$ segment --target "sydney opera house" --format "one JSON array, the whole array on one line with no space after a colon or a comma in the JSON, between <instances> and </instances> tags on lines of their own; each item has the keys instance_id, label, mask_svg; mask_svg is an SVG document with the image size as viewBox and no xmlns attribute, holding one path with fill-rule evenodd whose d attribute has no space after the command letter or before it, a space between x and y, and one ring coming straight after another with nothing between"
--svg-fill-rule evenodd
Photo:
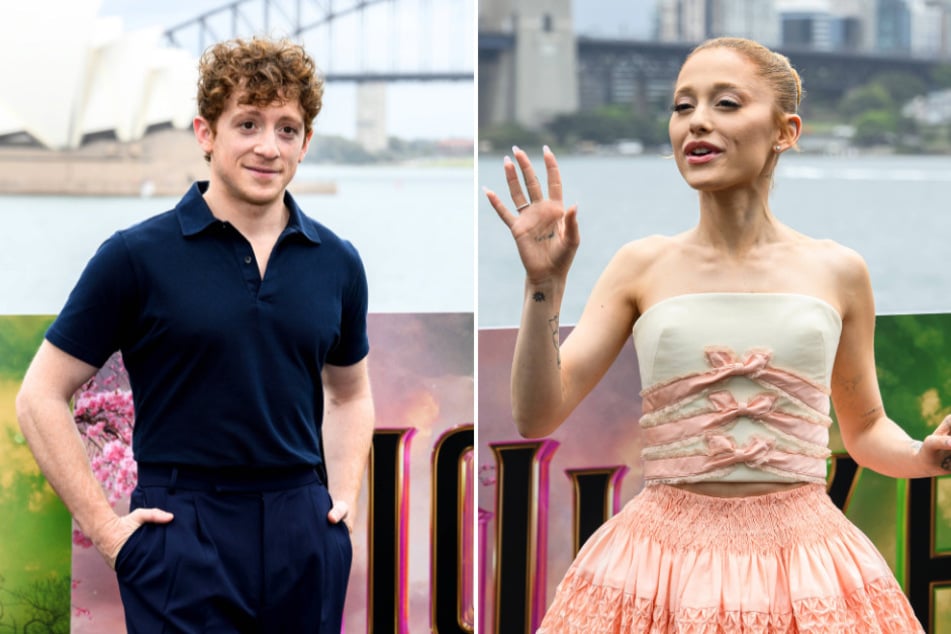
<instances>
[{"instance_id":1,"label":"sydney opera house","mask_svg":"<svg viewBox=\"0 0 951 634\"><path fill-rule=\"evenodd\" d=\"M100 0L48 0L5 3L3 19L0 23L0 41L4 42L4 80L0 86L0 138L25 134L43 146L54 149L76 149L88 136L109 133L121 142L141 138L151 126L170 124L180 128L189 126L194 110L196 62L188 52L163 46L161 29L157 27L126 32L119 18L98 17Z\"/></svg>"},{"instance_id":2,"label":"sydney opera house","mask_svg":"<svg viewBox=\"0 0 951 634\"><path fill-rule=\"evenodd\" d=\"M201 168L201 156L188 133L195 109L196 60L191 53L164 45L160 26L126 32L120 19L98 16L101 0L24 0L4 5L0 28L5 70L0 91L0 191L34 193L55 183L67 193L86 186L90 193L111 193L107 178L123 181L123 188L162 186L154 178L175 178L169 186L177 189L181 180L195 174L170 175L157 157L175 158L176 152L183 152L189 173ZM149 173L151 163L156 176Z\"/></svg>"}]
</instances>

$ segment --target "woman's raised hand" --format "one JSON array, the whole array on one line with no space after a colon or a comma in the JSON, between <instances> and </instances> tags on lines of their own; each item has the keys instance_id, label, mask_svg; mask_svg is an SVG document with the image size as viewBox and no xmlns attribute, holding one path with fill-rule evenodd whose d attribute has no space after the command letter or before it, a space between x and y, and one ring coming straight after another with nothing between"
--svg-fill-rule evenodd
<instances>
[{"instance_id":1,"label":"woman's raised hand","mask_svg":"<svg viewBox=\"0 0 951 634\"><path fill-rule=\"evenodd\" d=\"M562 186L556 158L546 145L542 151L547 173L548 195L546 200L540 182L525 152L513 146L513 155L522 173L527 193L523 192L515 164L509 157L505 157L504 170L515 211L509 211L496 194L486 188L487 198L501 219L510 229L515 240L529 283L540 284L560 277L564 281L580 241L576 212L578 206L573 206L566 211L562 201Z\"/></svg>"},{"instance_id":2,"label":"woman's raised hand","mask_svg":"<svg viewBox=\"0 0 951 634\"><path fill-rule=\"evenodd\" d=\"M946 473L951 473L951 416L946 416L939 425L937 429L920 443L916 443L919 455L931 466L936 465L940 466L941 470Z\"/></svg>"}]
</instances>

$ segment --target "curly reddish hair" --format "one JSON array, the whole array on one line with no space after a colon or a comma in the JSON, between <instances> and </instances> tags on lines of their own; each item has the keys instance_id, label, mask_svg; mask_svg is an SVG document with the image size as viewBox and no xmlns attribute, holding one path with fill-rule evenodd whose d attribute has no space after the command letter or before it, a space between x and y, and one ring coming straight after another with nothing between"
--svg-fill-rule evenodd
<instances>
[{"instance_id":1,"label":"curly reddish hair","mask_svg":"<svg viewBox=\"0 0 951 634\"><path fill-rule=\"evenodd\" d=\"M206 119L213 130L228 101L234 93L240 93L239 104L261 107L298 100L307 133L311 132L314 119L321 109L324 83L313 60L301 46L287 39L273 40L255 37L249 40L235 39L215 44L207 49L200 58L197 102L199 115Z\"/></svg>"}]
</instances>

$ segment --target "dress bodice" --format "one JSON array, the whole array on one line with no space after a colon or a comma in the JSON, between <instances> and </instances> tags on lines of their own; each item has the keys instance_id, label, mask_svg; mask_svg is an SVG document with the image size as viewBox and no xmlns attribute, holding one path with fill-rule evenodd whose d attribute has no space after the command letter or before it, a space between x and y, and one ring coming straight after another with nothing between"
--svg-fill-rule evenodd
<instances>
[{"instance_id":1,"label":"dress bodice","mask_svg":"<svg viewBox=\"0 0 951 634\"><path fill-rule=\"evenodd\" d=\"M830 419L829 385L841 330L841 317L831 305L813 296L786 293L704 293L675 296L653 305L640 316L633 330L643 389L644 477L649 484L706 481L825 481Z\"/></svg>"}]
</instances>

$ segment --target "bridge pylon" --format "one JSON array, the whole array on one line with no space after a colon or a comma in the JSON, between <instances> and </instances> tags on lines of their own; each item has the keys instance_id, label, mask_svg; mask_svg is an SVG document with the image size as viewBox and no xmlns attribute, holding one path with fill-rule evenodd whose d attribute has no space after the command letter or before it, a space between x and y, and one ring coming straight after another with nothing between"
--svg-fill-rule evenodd
<instances>
[{"instance_id":1,"label":"bridge pylon","mask_svg":"<svg viewBox=\"0 0 951 634\"><path fill-rule=\"evenodd\" d=\"M480 125L514 122L531 129L539 128L559 114L576 112L578 108L577 49L573 25L571 0L481 0L479 4L479 30L492 38L496 45L489 50L480 46L479 75Z\"/></svg>"},{"instance_id":2,"label":"bridge pylon","mask_svg":"<svg viewBox=\"0 0 951 634\"><path fill-rule=\"evenodd\" d=\"M386 128L386 82L361 82L357 84L357 126L356 133L358 142L365 151L372 153L380 153L388 148L388 140Z\"/></svg>"}]
</instances>

